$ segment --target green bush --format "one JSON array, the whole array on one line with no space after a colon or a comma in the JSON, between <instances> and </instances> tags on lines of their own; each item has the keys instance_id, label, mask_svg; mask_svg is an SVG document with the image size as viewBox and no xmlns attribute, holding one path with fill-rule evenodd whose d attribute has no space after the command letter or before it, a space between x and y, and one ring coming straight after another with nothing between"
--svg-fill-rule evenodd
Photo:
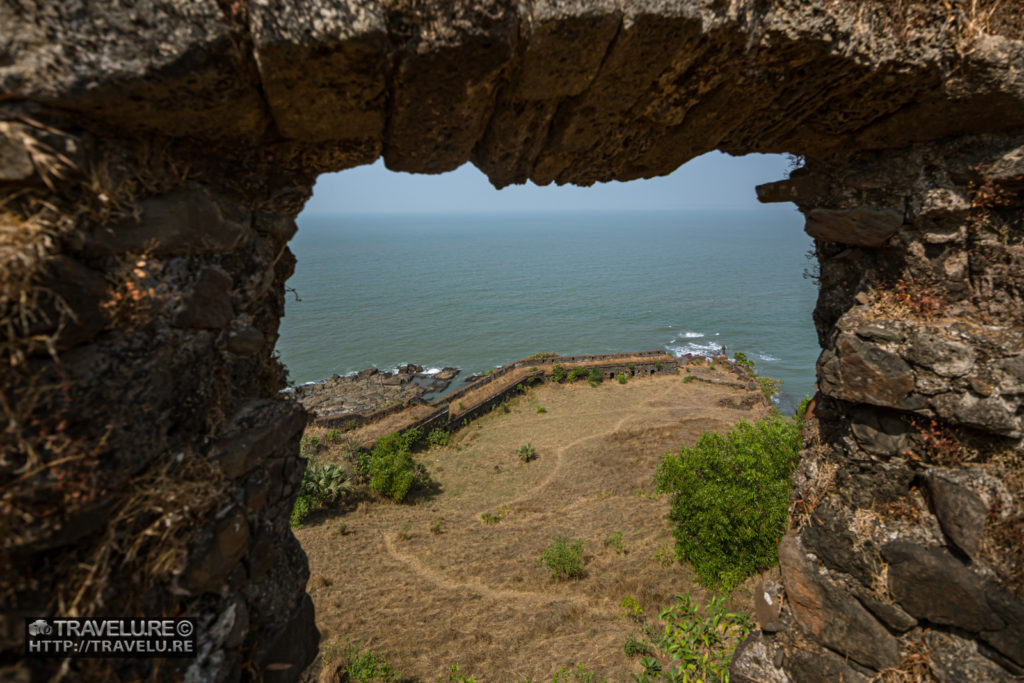
<instances>
[{"instance_id":1,"label":"green bush","mask_svg":"<svg viewBox=\"0 0 1024 683\"><path fill-rule=\"evenodd\" d=\"M441 447L449 445L451 441L451 433L441 427L437 427L430 431L427 436L427 444L431 447Z\"/></svg>"},{"instance_id":2,"label":"green bush","mask_svg":"<svg viewBox=\"0 0 1024 683\"><path fill-rule=\"evenodd\" d=\"M597 368L593 368L590 372L587 378L589 384L593 387L595 387L602 382L602 376L600 372Z\"/></svg>"},{"instance_id":3,"label":"green bush","mask_svg":"<svg viewBox=\"0 0 1024 683\"><path fill-rule=\"evenodd\" d=\"M537 414L542 414L547 413L547 411L545 407L541 406L537 406L536 411Z\"/></svg>"},{"instance_id":4,"label":"green bush","mask_svg":"<svg viewBox=\"0 0 1024 683\"><path fill-rule=\"evenodd\" d=\"M617 377L617 380L619 384L623 384L623 385L627 383L628 375L624 372L620 372Z\"/></svg>"},{"instance_id":5,"label":"green bush","mask_svg":"<svg viewBox=\"0 0 1024 683\"><path fill-rule=\"evenodd\" d=\"M553 368L552 375L553 381L557 382L561 382L567 377L567 373L563 365L559 364L555 364Z\"/></svg>"},{"instance_id":6,"label":"green bush","mask_svg":"<svg viewBox=\"0 0 1024 683\"><path fill-rule=\"evenodd\" d=\"M694 381L695 377L692 375L687 375L682 379L683 383L689 383L693 381Z\"/></svg>"},{"instance_id":7,"label":"green bush","mask_svg":"<svg viewBox=\"0 0 1024 683\"><path fill-rule=\"evenodd\" d=\"M342 433L340 429L332 429L327 432L325 437L325 441L329 443L336 444L340 443L342 440Z\"/></svg>"},{"instance_id":8,"label":"green bush","mask_svg":"<svg viewBox=\"0 0 1024 683\"><path fill-rule=\"evenodd\" d=\"M703 433L693 448L682 448L678 454L666 453L655 476L655 484L659 491L672 494L670 519L675 523L676 557L692 564L701 583L708 587L730 589L747 576L773 566L777 560L776 544L785 530L790 496L790 475L797 462L801 440L798 425L779 415L751 424L743 420L726 434Z\"/></svg>"},{"instance_id":9,"label":"green bush","mask_svg":"<svg viewBox=\"0 0 1024 683\"><path fill-rule=\"evenodd\" d=\"M501 512L495 512L487 511L481 514L481 519L484 523L488 525L492 525L496 524L500 522L502 518Z\"/></svg>"},{"instance_id":10,"label":"green bush","mask_svg":"<svg viewBox=\"0 0 1024 683\"><path fill-rule=\"evenodd\" d=\"M467 677L463 674L460 673L458 664L454 664L450 666L447 678L443 679L439 676L437 679L437 683L475 683L476 681L474 676Z\"/></svg>"},{"instance_id":11,"label":"green bush","mask_svg":"<svg viewBox=\"0 0 1024 683\"><path fill-rule=\"evenodd\" d=\"M583 368L579 367L575 367L568 373L568 378L569 382L574 382L581 377L585 376L588 372Z\"/></svg>"},{"instance_id":12,"label":"green bush","mask_svg":"<svg viewBox=\"0 0 1024 683\"><path fill-rule=\"evenodd\" d=\"M523 462L529 462L536 459L537 455L535 450L529 443L525 443L517 449L517 453Z\"/></svg>"},{"instance_id":13,"label":"green bush","mask_svg":"<svg viewBox=\"0 0 1024 683\"><path fill-rule=\"evenodd\" d=\"M662 659L672 659L674 670L663 670L659 660L652 656L642 659L643 672L632 676L639 683L653 683L657 681L700 681L729 683L728 668L737 644L752 630L747 615L725 612L724 597L712 599L707 605L703 616L696 604L687 596L676 596L676 603L662 611L659 616L664 623L662 634L652 645Z\"/></svg>"},{"instance_id":14,"label":"green bush","mask_svg":"<svg viewBox=\"0 0 1024 683\"><path fill-rule=\"evenodd\" d=\"M403 679L401 671L394 668L383 655L368 650L364 650L358 642L347 642L343 644L335 644L331 646L325 646L322 650L321 658L325 666L329 665L337 658L344 656L345 668L340 671L341 675L340 679L352 683L397 683Z\"/></svg>"},{"instance_id":15,"label":"green bush","mask_svg":"<svg viewBox=\"0 0 1024 683\"><path fill-rule=\"evenodd\" d=\"M321 444L320 439L316 436L311 434L302 436L300 444L300 454L305 457L310 457L316 455L320 448Z\"/></svg>"},{"instance_id":16,"label":"green bush","mask_svg":"<svg viewBox=\"0 0 1024 683\"><path fill-rule=\"evenodd\" d=\"M652 652L651 647L631 633L627 638L623 645L623 652L628 657L636 657L642 655L650 655Z\"/></svg>"},{"instance_id":17,"label":"green bush","mask_svg":"<svg viewBox=\"0 0 1024 683\"><path fill-rule=\"evenodd\" d=\"M604 540L604 545L607 547L613 547L617 553L625 554L625 550L622 542L623 536L623 532L617 531L608 534Z\"/></svg>"},{"instance_id":18,"label":"green bush","mask_svg":"<svg viewBox=\"0 0 1024 683\"><path fill-rule=\"evenodd\" d=\"M539 562L547 567L554 578L561 579L577 578L582 576L584 544L582 539L578 539L570 545L568 537L561 535L557 535L542 553Z\"/></svg>"},{"instance_id":19,"label":"green bush","mask_svg":"<svg viewBox=\"0 0 1024 683\"><path fill-rule=\"evenodd\" d=\"M344 469L334 464L321 462L314 458L308 461L300 485L300 490L291 514L291 526L299 526L315 511L336 503L354 490Z\"/></svg>"},{"instance_id":20,"label":"green bush","mask_svg":"<svg viewBox=\"0 0 1024 683\"><path fill-rule=\"evenodd\" d=\"M620 603L620 616L639 623L643 621L643 610L635 596L627 594Z\"/></svg>"},{"instance_id":21,"label":"green bush","mask_svg":"<svg viewBox=\"0 0 1024 683\"><path fill-rule=\"evenodd\" d=\"M425 487L429 482L429 476L422 464L415 462L411 455L411 447L420 439L420 432L414 428L403 433L395 432L379 439L370 453L364 453L360 460L360 469L368 476L370 492L376 495L390 498L397 502L403 501L411 490L418 487Z\"/></svg>"}]
</instances>

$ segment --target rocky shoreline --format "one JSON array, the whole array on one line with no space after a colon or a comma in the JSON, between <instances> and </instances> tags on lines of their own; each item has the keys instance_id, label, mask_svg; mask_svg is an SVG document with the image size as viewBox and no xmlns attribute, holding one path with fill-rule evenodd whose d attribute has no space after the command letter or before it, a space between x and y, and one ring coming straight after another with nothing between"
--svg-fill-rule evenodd
<instances>
[{"instance_id":1,"label":"rocky shoreline","mask_svg":"<svg viewBox=\"0 0 1024 683\"><path fill-rule=\"evenodd\" d=\"M342 376L336 374L322 381L294 387L294 396L305 408L319 418L338 417L353 414L366 413L395 404L445 391L460 372L459 368L447 367L436 373L425 373L423 366L408 364L397 368L397 372L383 372L375 368L370 368L352 375Z\"/></svg>"}]
</instances>

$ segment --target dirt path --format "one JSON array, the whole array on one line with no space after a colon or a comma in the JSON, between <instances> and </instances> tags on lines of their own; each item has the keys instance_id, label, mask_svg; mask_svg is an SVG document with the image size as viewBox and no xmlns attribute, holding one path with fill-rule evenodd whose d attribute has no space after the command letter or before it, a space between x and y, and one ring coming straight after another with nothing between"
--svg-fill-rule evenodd
<instances>
[{"instance_id":1,"label":"dirt path","mask_svg":"<svg viewBox=\"0 0 1024 683\"><path fill-rule=\"evenodd\" d=\"M736 407L748 392L725 383L684 382L680 376L660 376L590 387L585 384L540 386L513 400L507 414L501 408L460 430L453 445L418 455L442 490L408 505L365 503L348 515L314 519L296 534L310 558L310 586L324 643L352 637L384 653L413 680L434 681L453 663L482 683L550 679L561 667L579 663L611 681L627 680L640 666L622 653L622 642L636 627L618 617L619 603L627 594L637 597L644 610L653 616L678 593L689 592L703 599L703 592L692 585L689 569L679 565L663 566L653 557L672 543L667 499L650 494L653 474L663 453L694 442L702 429L724 430L738 420L758 418L766 409ZM537 559L555 534L584 539L586 576L577 581L554 582ZM531 463L521 463L514 450L528 441L539 454ZM623 553L604 541L612 533L621 533ZM501 515L498 524L483 524L481 512ZM736 596L736 607L746 607L743 595Z\"/></svg>"}]
</instances>

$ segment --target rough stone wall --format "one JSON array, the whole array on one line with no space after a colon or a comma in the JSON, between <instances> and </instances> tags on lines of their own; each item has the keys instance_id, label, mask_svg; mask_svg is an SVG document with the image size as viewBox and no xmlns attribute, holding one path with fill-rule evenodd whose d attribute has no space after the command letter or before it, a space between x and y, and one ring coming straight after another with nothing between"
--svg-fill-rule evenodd
<instances>
[{"instance_id":1,"label":"rough stone wall","mask_svg":"<svg viewBox=\"0 0 1024 683\"><path fill-rule=\"evenodd\" d=\"M1017 3L697 0L631 2L391 0L158 0L106 3L11 0L0 4L0 317L2 329L0 492L0 672L11 677L149 678L294 680L317 649L304 557L286 524L302 466L297 443L306 415L278 394L285 376L272 354L292 257L285 246L317 174L383 159L394 171L441 172L471 160L498 185L525 181L587 184L665 174L703 151L790 152L807 157L806 168L764 195L798 202L818 243L823 290L815 316L823 346L815 421L798 477L793 527L779 549L787 604L775 634L752 639L737 663L781 680L863 675L927 657L946 679L1007 676L1021 667L1021 215L1020 148L1024 141L1024 22ZM203 651L196 661L109 660L21 661L23 615L188 615L199 619Z\"/></svg>"},{"instance_id":2,"label":"rough stone wall","mask_svg":"<svg viewBox=\"0 0 1024 683\"><path fill-rule=\"evenodd\" d=\"M821 292L814 316L823 350L818 363L819 394L798 472L789 532L779 546L785 607L762 633L750 639L732 668L739 681L809 681L827 678L865 682L883 671L930 674L939 681L1010 680L1024 673L1024 395L1024 137L982 136L894 151L861 153L829 165L811 160L791 180L758 188L763 200L792 198L804 213L819 256Z\"/></svg>"}]
</instances>

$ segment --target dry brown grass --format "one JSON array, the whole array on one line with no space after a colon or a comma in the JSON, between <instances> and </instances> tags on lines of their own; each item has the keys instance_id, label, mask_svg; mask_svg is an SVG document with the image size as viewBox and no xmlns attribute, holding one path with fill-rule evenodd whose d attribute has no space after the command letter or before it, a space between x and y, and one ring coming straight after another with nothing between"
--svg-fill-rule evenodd
<instances>
[{"instance_id":1,"label":"dry brown grass","mask_svg":"<svg viewBox=\"0 0 1024 683\"><path fill-rule=\"evenodd\" d=\"M930 652L923 641L911 642L907 647L904 658L898 666L886 669L878 673L872 680L873 682L886 683L931 683L938 680L932 672L929 664L930 660Z\"/></svg>"},{"instance_id":2,"label":"dry brown grass","mask_svg":"<svg viewBox=\"0 0 1024 683\"><path fill-rule=\"evenodd\" d=\"M612 680L626 680L640 665L624 656L621 645L635 627L619 617L619 603L628 593L637 597L646 614L655 615L679 592L705 598L687 566L662 566L651 557L672 540L666 498L649 494L653 474L662 454L683 444L692 445L703 429L726 430L739 419L757 419L765 409L743 410L718 407L718 399L737 395L730 386L683 382L678 376L660 376L592 387L585 384L541 386L511 401L511 412L495 411L459 431L451 447L431 449L418 456L442 489L406 505L365 502L344 517L314 517L296 534L310 558L312 595L324 644L350 636L387 655L392 662L417 680L433 680L454 663L480 681L549 680L559 668L575 661ZM556 533L585 540L584 578L555 582L537 559ZM737 590L730 607L749 612L750 587ZM526 441L534 446L539 458L524 464L514 451ZM613 532L622 532L623 554L602 541ZM481 524L480 514L504 509L499 523ZM333 532L344 522L345 534ZM441 534L430 530L439 521Z\"/></svg>"}]
</instances>

